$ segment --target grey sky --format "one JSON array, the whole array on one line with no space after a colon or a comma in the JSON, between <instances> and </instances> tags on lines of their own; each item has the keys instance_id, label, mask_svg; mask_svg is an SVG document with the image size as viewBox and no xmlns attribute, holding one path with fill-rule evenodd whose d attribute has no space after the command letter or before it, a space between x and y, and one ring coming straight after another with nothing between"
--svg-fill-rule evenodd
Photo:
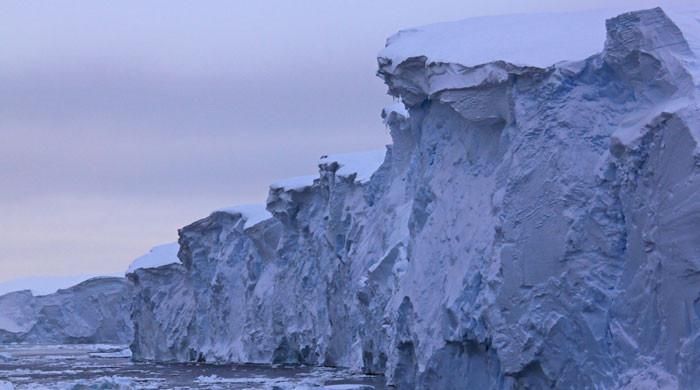
<instances>
[{"instance_id":1,"label":"grey sky","mask_svg":"<svg viewBox=\"0 0 700 390\"><path fill-rule=\"evenodd\" d=\"M177 228L208 214L213 209L239 203L257 203L265 200L268 184L277 179L315 172L320 154L378 148L390 141L378 115L388 101L382 81L375 77L375 55L389 35L404 27L481 15L625 6L629 8L689 4L693 1L531 1L515 0L418 2L354 0L257 1L253 2L221 1L190 2L170 1L92 1L52 2L23 0L0 2L0 246L0 281L30 275L112 272L124 270L130 261L156 244L175 240Z\"/></svg>"}]
</instances>

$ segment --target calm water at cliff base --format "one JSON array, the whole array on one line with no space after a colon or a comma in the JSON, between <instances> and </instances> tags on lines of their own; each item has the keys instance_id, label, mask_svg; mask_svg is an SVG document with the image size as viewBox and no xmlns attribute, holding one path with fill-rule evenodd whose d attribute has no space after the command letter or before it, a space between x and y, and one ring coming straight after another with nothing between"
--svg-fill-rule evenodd
<instances>
[{"instance_id":1,"label":"calm water at cliff base","mask_svg":"<svg viewBox=\"0 0 700 390\"><path fill-rule=\"evenodd\" d=\"M13 389L220 389L268 389L272 390L303 389L356 390L384 389L384 378L360 375L339 369L289 366L251 365L173 364L159 364L131 362L128 350L124 346L101 345L62 345L48 346L6 345L0 347L0 390Z\"/></svg>"}]
</instances>

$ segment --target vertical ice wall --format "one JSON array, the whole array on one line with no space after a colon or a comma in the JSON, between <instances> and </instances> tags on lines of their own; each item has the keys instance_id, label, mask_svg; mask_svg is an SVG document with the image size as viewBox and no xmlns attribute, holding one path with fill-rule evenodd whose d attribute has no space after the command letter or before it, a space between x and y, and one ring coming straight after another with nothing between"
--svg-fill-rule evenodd
<instances>
[{"instance_id":1,"label":"vertical ice wall","mask_svg":"<svg viewBox=\"0 0 700 390\"><path fill-rule=\"evenodd\" d=\"M455 33L473 31L472 21L414 29L391 38L379 58L379 74L406 107L392 106L382 113L394 139L383 158L370 154L361 161L374 161L380 167L337 157L321 159L319 178L273 184L266 204L271 217L251 225L244 213L217 212L180 230L180 263L130 273L138 291L133 313L136 334L132 352L140 359L269 362L341 365L387 375L389 382L402 389L513 388L632 388L698 387L700 360L700 230L700 113L696 104L695 55L686 34L659 8L620 15L607 21L604 50L585 59L544 65L527 63L527 58L486 58L487 63L471 62ZM558 15L520 16L519 23L541 27ZM573 17L578 27L585 21L603 23L604 15ZM567 56L559 35L547 50ZM547 35L534 34L541 46L547 43ZM507 26L513 23L492 22L485 26ZM683 29L699 27L686 20Z\"/></svg>"}]
</instances>

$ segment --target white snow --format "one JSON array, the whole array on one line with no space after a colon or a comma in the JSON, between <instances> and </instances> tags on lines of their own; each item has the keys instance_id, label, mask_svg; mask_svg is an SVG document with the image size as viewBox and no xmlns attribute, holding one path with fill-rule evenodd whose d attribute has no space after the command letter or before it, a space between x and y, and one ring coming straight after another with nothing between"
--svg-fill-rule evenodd
<instances>
[{"instance_id":1,"label":"white snow","mask_svg":"<svg viewBox=\"0 0 700 390\"><path fill-rule=\"evenodd\" d=\"M612 10L569 13L551 13L493 16L473 18L452 22L434 24L403 30L389 38L385 48L379 53L379 57L390 59L394 67L411 57L427 56L427 63L457 63L467 66L476 66L500 60L517 65L544 68L563 60L579 60L602 51L606 36L605 20L620 13Z\"/></svg>"},{"instance_id":2,"label":"white snow","mask_svg":"<svg viewBox=\"0 0 700 390\"><path fill-rule=\"evenodd\" d=\"M394 101L388 105L383 109L383 112L387 115L393 112L403 116L407 118L409 117L409 113L402 101L398 100L400 101Z\"/></svg>"},{"instance_id":3,"label":"white snow","mask_svg":"<svg viewBox=\"0 0 700 390\"><path fill-rule=\"evenodd\" d=\"M169 264L178 263L179 261L177 256L179 249L178 243L174 242L156 246L151 249L148 253L137 258L131 263L126 273L128 274L133 272L138 269L153 268Z\"/></svg>"},{"instance_id":4,"label":"white snow","mask_svg":"<svg viewBox=\"0 0 700 390\"><path fill-rule=\"evenodd\" d=\"M385 125L387 119L391 113L397 113L395 114L405 117L403 118L408 118L410 114L409 113L404 104L401 100L397 100L399 101L394 101L383 108L382 113L382 117L385 118Z\"/></svg>"},{"instance_id":5,"label":"white snow","mask_svg":"<svg viewBox=\"0 0 700 390\"><path fill-rule=\"evenodd\" d=\"M318 178L318 175L307 175L303 176L299 176L281 180L277 181L270 185L270 188L273 190L281 189L284 191L300 191L313 185L314 180Z\"/></svg>"},{"instance_id":6,"label":"white snow","mask_svg":"<svg viewBox=\"0 0 700 390\"><path fill-rule=\"evenodd\" d=\"M10 292L25 290L30 290L34 296L40 296L54 293L60 289L68 288L90 279L98 277L122 277L123 273L117 273L108 275L90 274L86 274L63 276L41 276L17 278L0 283L0 296Z\"/></svg>"},{"instance_id":7,"label":"white snow","mask_svg":"<svg viewBox=\"0 0 700 390\"><path fill-rule=\"evenodd\" d=\"M320 157L319 165L329 165L336 162L340 168L336 171L336 175L343 177L347 177L355 175L355 182L364 183L368 182L373 174L380 167L384 160L386 152L385 149L351 153L336 154Z\"/></svg>"},{"instance_id":8,"label":"white snow","mask_svg":"<svg viewBox=\"0 0 700 390\"><path fill-rule=\"evenodd\" d=\"M585 12L521 14L479 17L450 22L433 24L402 30L388 39L385 48L379 52L379 57L391 60L393 69L408 58L423 56L427 57L427 63L458 63L469 67L481 65L496 61L504 61L515 65L545 68L559 62L569 60L582 60L601 51L606 38L605 19L619 15L624 9L605 9ZM680 28L694 53L700 54L700 9L665 9L667 14Z\"/></svg>"},{"instance_id":9,"label":"white snow","mask_svg":"<svg viewBox=\"0 0 700 390\"><path fill-rule=\"evenodd\" d=\"M218 212L223 212L235 215L239 215L245 220L244 229L249 228L259 223L272 217L271 213L266 208L265 204L251 204L247 205L241 205L233 206L216 210Z\"/></svg>"}]
</instances>

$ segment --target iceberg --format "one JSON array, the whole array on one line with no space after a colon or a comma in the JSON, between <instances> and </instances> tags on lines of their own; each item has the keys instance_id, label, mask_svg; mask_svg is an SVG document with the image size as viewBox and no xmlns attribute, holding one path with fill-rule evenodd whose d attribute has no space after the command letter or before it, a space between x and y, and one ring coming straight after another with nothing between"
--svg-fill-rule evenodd
<instances>
[{"instance_id":1,"label":"iceberg","mask_svg":"<svg viewBox=\"0 0 700 390\"><path fill-rule=\"evenodd\" d=\"M95 277L68 288L59 290L52 294L36 296L29 290L23 290L0 295L0 343L57 344L127 344L134 338L130 313L132 285L124 277Z\"/></svg>"}]
</instances>

